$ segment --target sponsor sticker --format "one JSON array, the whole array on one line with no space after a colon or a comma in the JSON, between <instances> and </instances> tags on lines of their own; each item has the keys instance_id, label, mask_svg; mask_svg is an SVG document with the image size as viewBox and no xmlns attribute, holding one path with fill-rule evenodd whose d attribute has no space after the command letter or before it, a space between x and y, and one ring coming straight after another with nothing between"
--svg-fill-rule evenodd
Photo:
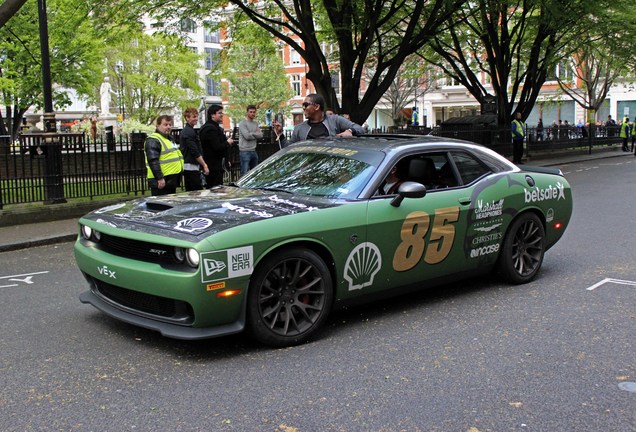
<instances>
[{"instance_id":1,"label":"sponsor sticker","mask_svg":"<svg viewBox=\"0 0 636 432\"><path fill-rule=\"evenodd\" d=\"M195 217L178 221L174 229L191 233L198 230L202 230L207 228L212 225L212 220L207 218Z\"/></svg>"},{"instance_id":2,"label":"sponsor sticker","mask_svg":"<svg viewBox=\"0 0 636 432\"><path fill-rule=\"evenodd\" d=\"M498 244L491 244L493 245L489 245L472 249L470 252L470 257L472 258L476 258L481 256L490 254L495 253L499 251L500 245Z\"/></svg>"},{"instance_id":3,"label":"sponsor sticker","mask_svg":"<svg viewBox=\"0 0 636 432\"><path fill-rule=\"evenodd\" d=\"M210 284L207 284L206 289L208 291L212 291L220 289L224 289L226 286L226 282L224 281L222 282L218 282Z\"/></svg>"},{"instance_id":4,"label":"sponsor sticker","mask_svg":"<svg viewBox=\"0 0 636 432\"><path fill-rule=\"evenodd\" d=\"M253 272L253 246L246 246L246 247L230 249L201 254L202 262L202 270L201 275L203 283L216 281L239 277L249 275Z\"/></svg>"},{"instance_id":5,"label":"sponsor sticker","mask_svg":"<svg viewBox=\"0 0 636 432\"><path fill-rule=\"evenodd\" d=\"M546 222L552 222L554 219L554 211L551 207L550 209L548 209L546 216Z\"/></svg>"},{"instance_id":6,"label":"sponsor sticker","mask_svg":"<svg viewBox=\"0 0 636 432\"><path fill-rule=\"evenodd\" d=\"M382 257L379 249L374 243L366 242L355 247L350 253L345 263L344 278L349 283L349 291L361 289L373 285L375 276L381 268L382 264Z\"/></svg>"},{"instance_id":7,"label":"sponsor sticker","mask_svg":"<svg viewBox=\"0 0 636 432\"><path fill-rule=\"evenodd\" d=\"M502 200L489 202L484 203L482 200L478 200L477 205L474 211L477 220L482 219L495 217L503 215L502 214L504 199L500 199Z\"/></svg>"},{"instance_id":8,"label":"sponsor sticker","mask_svg":"<svg viewBox=\"0 0 636 432\"><path fill-rule=\"evenodd\" d=\"M550 185L543 189L538 187L533 188L524 190L525 203L531 203L540 202L548 200L557 200L565 199L565 187L561 182L557 182L556 186Z\"/></svg>"}]
</instances>

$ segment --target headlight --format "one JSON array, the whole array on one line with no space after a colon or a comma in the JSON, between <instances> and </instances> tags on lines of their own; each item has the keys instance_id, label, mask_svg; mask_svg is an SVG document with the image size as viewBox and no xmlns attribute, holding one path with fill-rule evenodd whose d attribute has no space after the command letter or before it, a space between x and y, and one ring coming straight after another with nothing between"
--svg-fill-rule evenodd
<instances>
[{"instance_id":1,"label":"headlight","mask_svg":"<svg viewBox=\"0 0 636 432\"><path fill-rule=\"evenodd\" d=\"M83 237L87 240L90 240L91 238L92 233L92 229L89 227L85 225L81 225L81 233Z\"/></svg>"},{"instance_id":2,"label":"headlight","mask_svg":"<svg viewBox=\"0 0 636 432\"><path fill-rule=\"evenodd\" d=\"M101 233L85 225L81 225L81 231L82 237L86 239L91 241L98 242L101 240Z\"/></svg>"},{"instance_id":3,"label":"headlight","mask_svg":"<svg viewBox=\"0 0 636 432\"><path fill-rule=\"evenodd\" d=\"M200 257L198 253L195 249L191 248L188 248L186 252L186 256L188 264L196 269L199 265L200 259Z\"/></svg>"},{"instance_id":4,"label":"headlight","mask_svg":"<svg viewBox=\"0 0 636 432\"><path fill-rule=\"evenodd\" d=\"M184 248L176 247L174 249L174 257L177 262L182 263L185 261L185 254L186 256L185 250Z\"/></svg>"}]
</instances>

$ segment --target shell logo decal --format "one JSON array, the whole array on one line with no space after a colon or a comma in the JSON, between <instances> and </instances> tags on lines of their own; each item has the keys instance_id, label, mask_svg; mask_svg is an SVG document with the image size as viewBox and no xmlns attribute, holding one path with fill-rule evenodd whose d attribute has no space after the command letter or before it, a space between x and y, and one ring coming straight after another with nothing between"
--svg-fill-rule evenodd
<instances>
[{"instance_id":1,"label":"shell logo decal","mask_svg":"<svg viewBox=\"0 0 636 432\"><path fill-rule=\"evenodd\" d=\"M349 291L357 290L372 285L375 277L382 265L382 260L380 251L376 245L372 243L366 242L355 247L349 255L345 263L344 278L349 284Z\"/></svg>"},{"instance_id":2,"label":"shell logo decal","mask_svg":"<svg viewBox=\"0 0 636 432\"><path fill-rule=\"evenodd\" d=\"M188 232L193 232L197 230L202 230L207 228L212 224L212 220L207 218L196 217L194 218L190 218L178 221L175 227L176 230Z\"/></svg>"}]
</instances>

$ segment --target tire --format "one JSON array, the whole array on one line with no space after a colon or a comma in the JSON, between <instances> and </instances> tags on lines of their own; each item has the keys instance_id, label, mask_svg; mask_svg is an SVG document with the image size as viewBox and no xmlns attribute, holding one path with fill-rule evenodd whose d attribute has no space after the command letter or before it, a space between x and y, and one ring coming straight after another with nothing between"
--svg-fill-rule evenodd
<instances>
[{"instance_id":1,"label":"tire","mask_svg":"<svg viewBox=\"0 0 636 432\"><path fill-rule=\"evenodd\" d=\"M279 251L265 258L258 266L250 283L247 302L248 324L250 333L258 341L269 346L278 347L292 346L304 342L314 334L323 324L330 312L333 300L333 284L331 274L326 264L317 254L310 250L302 248L292 248L293 249Z\"/></svg>"},{"instance_id":2,"label":"tire","mask_svg":"<svg viewBox=\"0 0 636 432\"><path fill-rule=\"evenodd\" d=\"M506 281L516 284L522 284L531 281L537 274L542 264L545 251L545 229L539 217L533 213L524 213L514 220L507 232L499 258L498 267L499 272Z\"/></svg>"}]
</instances>

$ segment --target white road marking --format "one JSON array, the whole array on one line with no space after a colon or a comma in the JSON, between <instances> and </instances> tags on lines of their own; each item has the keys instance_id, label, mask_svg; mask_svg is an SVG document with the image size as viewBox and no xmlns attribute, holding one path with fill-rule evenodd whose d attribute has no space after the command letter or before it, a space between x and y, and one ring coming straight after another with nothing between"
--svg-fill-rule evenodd
<instances>
[{"instance_id":1,"label":"white road marking","mask_svg":"<svg viewBox=\"0 0 636 432\"><path fill-rule=\"evenodd\" d=\"M586 290L590 291L595 289L605 284L610 283L624 285L635 286L636 288L636 282L634 281L629 281L610 278L605 278L599 282L587 288Z\"/></svg>"},{"instance_id":2,"label":"white road marking","mask_svg":"<svg viewBox=\"0 0 636 432\"><path fill-rule=\"evenodd\" d=\"M32 279L34 275L46 274L49 271L43 271L41 272L36 272L24 274L20 274L5 276L0 276L0 280L3 279L8 279L8 281L21 282L29 285L34 283ZM0 285L0 288L14 287L20 284L10 284L8 285Z\"/></svg>"},{"instance_id":3,"label":"white road marking","mask_svg":"<svg viewBox=\"0 0 636 432\"><path fill-rule=\"evenodd\" d=\"M24 274L11 275L7 276L0 276L0 279L12 279L25 276L29 277L30 276L40 274L45 274L49 272L47 271L43 271L41 272L36 272Z\"/></svg>"}]
</instances>

